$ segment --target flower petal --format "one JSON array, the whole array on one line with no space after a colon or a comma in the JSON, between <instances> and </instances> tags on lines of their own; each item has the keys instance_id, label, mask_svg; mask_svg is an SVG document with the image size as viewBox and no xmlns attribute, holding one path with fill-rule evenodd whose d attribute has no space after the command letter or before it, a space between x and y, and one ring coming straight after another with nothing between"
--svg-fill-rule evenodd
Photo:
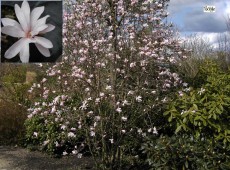
<instances>
[{"instance_id":1,"label":"flower petal","mask_svg":"<svg viewBox=\"0 0 230 170\"><path fill-rule=\"evenodd\" d=\"M29 42L28 40L26 44L25 42L25 44L22 48L20 52L20 59L22 63L28 63L29 61L29 55L30 57L29 50Z\"/></svg>"},{"instance_id":2,"label":"flower petal","mask_svg":"<svg viewBox=\"0 0 230 170\"><path fill-rule=\"evenodd\" d=\"M21 7L22 13L23 11L28 27L30 24L30 8L29 3L25 0L24 0Z\"/></svg>"},{"instance_id":3,"label":"flower petal","mask_svg":"<svg viewBox=\"0 0 230 170\"><path fill-rule=\"evenodd\" d=\"M33 36L39 34L39 32L46 29L47 27L48 29L48 25L44 24L45 25L42 25L38 27L32 31L31 32L32 37Z\"/></svg>"},{"instance_id":4,"label":"flower petal","mask_svg":"<svg viewBox=\"0 0 230 170\"><path fill-rule=\"evenodd\" d=\"M26 32L30 29L28 23L27 25L27 20L26 20L23 12L19 6L17 5L19 4L15 4L15 12L20 24L25 32Z\"/></svg>"},{"instance_id":5,"label":"flower petal","mask_svg":"<svg viewBox=\"0 0 230 170\"><path fill-rule=\"evenodd\" d=\"M39 33L44 34L51 31L55 29L55 26L51 24L46 24L49 26L47 28L39 32Z\"/></svg>"},{"instance_id":6,"label":"flower petal","mask_svg":"<svg viewBox=\"0 0 230 170\"><path fill-rule=\"evenodd\" d=\"M14 57L20 52L24 45L26 45L28 40L27 38L22 38L15 43L6 51L4 56L6 57L4 58L10 59Z\"/></svg>"},{"instance_id":7,"label":"flower petal","mask_svg":"<svg viewBox=\"0 0 230 170\"><path fill-rule=\"evenodd\" d=\"M37 7L32 10L31 14L30 23L31 23L31 27L35 27L34 26L36 23L38 19L44 11L44 6L40 6L42 7Z\"/></svg>"},{"instance_id":8,"label":"flower petal","mask_svg":"<svg viewBox=\"0 0 230 170\"><path fill-rule=\"evenodd\" d=\"M41 45L46 48L53 48L53 45L51 41L43 37L41 37L35 36L34 38L36 42L37 43Z\"/></svg>"},{"instance_id":9,"label":"flower petal","mask_svg":"<svg viewBox=\"0 0 230 170\"><path fill-rule=\"evenodd\" d=\"M50 57L50 55L51 55L49 50L46 48L37 43L35 43L36 46L40 53L46 57Z\"/></svg>"},{"instance_id":10,"label":"flower petal","mask_svg":"<svg viewBox=\"0 0 230 170\"><path fill-rule=\"evenodd\" d=\"M17 38L21 37L24 37L25 35L25 33L20 29L16 27L12 26L4 26L6 27L2 27L1 30L2 33L9 35L13 37L19 37Z\"/></svg>"},{"instance_id":11,"label":"flower petal","mask_svg":"<svg viewBox=\"0 0 230 170\"><path fill-rule=\"evenodd\" d=\"M3 18L1 19L3 26L14 26L18 28L22 29L21 25L16 21L12 19L8 18Z\"/></svg>"},{"instance_id":12,"label":"flower petal","mask_svg":"<svg viewBox=\"0 0 230 170\"><path fill-rule=\"evenodd\" d=\"M32 29L32 31L36 29L38 27L42 25L45 25L46 23L46 21L49 16L50 15L46 15L46 16L36 21L36 23L31 27Z\"/></svg>"}]
</instances>

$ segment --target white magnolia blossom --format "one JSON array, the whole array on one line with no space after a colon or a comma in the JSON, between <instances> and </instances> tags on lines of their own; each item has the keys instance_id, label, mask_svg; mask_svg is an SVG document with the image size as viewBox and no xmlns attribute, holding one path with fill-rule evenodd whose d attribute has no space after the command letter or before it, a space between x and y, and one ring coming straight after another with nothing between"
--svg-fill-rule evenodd
<instances>
[{"instance_id":1,"label":"white magnolia blossom","mask_svg":"<svg viewBox=\"0 0 230 170\"><path fill-rule=\"evenodd\" d=\"M38 136L38 132L34 132L33 134L36 138Z\"/></svg>"},{"instance_id":2,"label":"white magnolia blossom","mask_svg":"<svg viewBox=\"0 0 230 170\"><path fill-rule=\"evenodd\" d=\"M82 154L80 153L78 153L77 156L77 158L82 158Z\"/></svg>"},{"instance_id":3,"label":"white magnolia blossom","mask_svg":"<svg viewBox=\"0 0 230 170\"><path fill-rule=\"evenodd\" d=\"M95 136L95 132L93 131L91 131L90 134L90 136L93 136L91 137Z\"/></svg>"},{"instance_id":4,"label":"white magnolia blossom","mask_svg":"<svg viewBox=\"0 0 230 170\"><path fill-rule=\"evenodd\" d=\"M43 142L43 146L45 146L49 144L50 140L47 140Z\"/></svg>"},{"instance_id":5,"label":"white magnolia blossom","mask_svg":"<svg viewBox=\"0 0 230 170\"><path fill-rule=\"evenodd\" d=\"M136 99L137 102L141 102L142 101L142 97L141 96L137 96Z\"/></svg>"},{"instance_id":6,"label":"white magnolia blossom","mask_svg":"<svg viewBox=\"0 0 230 170\"><path fill-rule=\"evenodd\" d=\"M73 132L69 132L68 135L68 137L75 138L76 136Z\"/></svg>"},{"instance_id":7,"label":"white magnolia blossom","mask_svg":"<svg viewBox=\"0 0 230 170\"><path fill-rule=\"evenodd\" d=\"M73 150L72 152L75 156L78 152L77 150Z\"/></svg>"},{"instance_id":8,"label":"white magnolia blossom","mask_svg":"<svg viewBox=\"0 0 230 170\"><path fill-rule=\"evenodd\" d=\"M202 87L199 92L198 90L198 94L200 95L204 93L205 91L204 87L203 89Z\"/></svg>"},{"instance_id":9,"label":"white magnolia blossom","mask_svg":"<svg viewBox=\"0 0 230 170\"><path fill-rule=\"evenodd\" d=\"M155 126L153 129L153 134L156 134L157 136L158 132L156 128Z\"/></svg>"},{"instance_id":10,"label":"white magnolia blossom","mask_svg":"<svg viewBox=\"0 0 230 170\"><path fill-rule=\"evenodd\" d=\"M109 139L111 144L113 144L114 143L114 139Z\"/></svg>"},{"instance_id":11,"label":"white magnolia blossom","mask_svg":"<svg viewBox=\"0 0 230 170\"><path fill-rule=\"evenodd\" d=\"M119 106L116 110L116 112L121 113L122 111L122 110Z\"/></svg>"},{"instance_id":12,"label":"white magnolia blossom","mask_svg":"<svg viewBox=\"0 0 230 170\"><path fill-rule=\"evenodd\" d=\"M65 150L63 153L63 156L68 155L68 154Z\"/></svg>"},{"instance_id":13,"label":"white magnolia blossom","mask_svg":"<svg viewBox=\"0 0 230 170\"><path fill-rule=\"evenodd\" d=\"M127 117L123 116L121 117L122 121L125 121L123 122L127 121Z\"/></svg>"},{"instance_id":14,"label":"white magnolia blossom","mask_svg":"<svg viewBox=\"0 0 230 170\"><path fill-rule=\"evenodd\" d=\"M29 4L26 0L24 0L20 8L18 4L15 4L15 8L14 6L16 16L19 22L9 18L1 18L1 19L3 26L1 29L2 33L13 37L20 38L20 39L11 46L5 53L5 58L10 59L14 57L19 53L21 62L26 63L28 63L30 54L29 49L29 45L30 43L34 43L38 49L40 53L46 57L50 57L50 53L49 48L53 48L53 45L51 41L43 37L42 37L38 35L44 34L51 31L56 27L50 24L46 24L46 21L49 16L50 15L46 15L46 16L39 19L39 18L44 11L44 6L34 8L31 12Z\"/></svg>"}]
</instances>

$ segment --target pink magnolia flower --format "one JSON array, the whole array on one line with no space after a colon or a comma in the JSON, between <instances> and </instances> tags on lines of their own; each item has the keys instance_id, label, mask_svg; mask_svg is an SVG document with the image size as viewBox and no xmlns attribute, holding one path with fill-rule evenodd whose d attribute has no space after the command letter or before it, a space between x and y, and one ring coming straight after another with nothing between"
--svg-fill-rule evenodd
<instances>
[{"instance_id":1,"label":"pink magnolia flower","mask_svg":"<svg viewBox=\"0 0 230 170\"><path fill-rule=\"evenodd\" d=\"M126 122L127 121L127 117L123 116L121 117L122 121Z\"/></svg>"},{"instance_id":2,"label":"pink magnolia flower","mask_svg":"<svg viewBox=\"0 0 230 170\"><path fill-rule=\"evenodd\" d=\"M153 129L153 134L158 134L158 132L155 126Z\"/></svg>"},{"instance_id":3,"label":"pink magnolia flower","mask_svg":"<svg viewBox=\"0 0 230 170\"><path fill-rule=\"evenodd\" d=\"M114 143L114 139L109 139L111 144L113 144Z\"/></svg>"},{"instance_id":4,"label":"pink magnolia flower","mask_svg":"<svg viewBox=\"0 0 230 170\"><path fill-rule=\"evenodd\" d=\"M141 102L142 101L142 97L141 96L137 96L136 99L137 102Z\"/></svg>"},{"instance_id":5,"label":"pink magnolia flower","mask_svg":"<svg viewBox=\"0 0 230 170\"><path fill-rule=\"evenodd\" d=\"M50 57L50 53L48 49L53 47L53 45L51 41L43 37L38 36L39 34L43 34L51 31L56 27L50 24L46 24L46 20L49 16L50 15L46 15L45 17L39 19L39 18L44 11L44 6L34 8L31 12L30 7L27 1L25 0L24 0L20 8L18 4L15 4L15 13L19 22L9 18L1 18L3 26L1 29L2 33L13 37L20 38L17 42L12 45L5 53L5 58L10 59L14 57L19 53L20 53L20 60L24 63L28 63L30 54L29 53L29 44L34 42L36 46L40 52L40 53L46 57Z\"/></svg>"}]
</instances>

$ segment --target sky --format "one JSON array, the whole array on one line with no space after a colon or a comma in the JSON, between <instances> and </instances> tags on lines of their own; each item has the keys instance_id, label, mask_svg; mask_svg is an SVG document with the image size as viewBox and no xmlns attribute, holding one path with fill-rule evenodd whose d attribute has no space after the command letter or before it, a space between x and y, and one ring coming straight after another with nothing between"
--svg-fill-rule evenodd
<instances>
[{"instance_id":1,"label":"sky","mask_svg":"<svg viewBox=\"0 0 230 170\"><path fill-rule=\"evenodd\" d=\"M209 39L210 43L215 47L218 45L217 38L221 34L227 34L227 30L226 21L228 14L230 17L230 0L170 0L168 8L169 16L167 20L173 22L179 30L181 34L181 37L184 38L188 35L196 33L196 34L201 35ZM215 6L216 10L215 12L211 13L207 13L203 12L203 8L208 5L211 6Z\"/></svg>"},{"instance_id":2,"label":"sky","mask_svg":"<svg viewBox=\"0 0 230 170\"><path fill-rule=\"evenodd\" d=\"M226 20L230 14L230 0L170 0L168 8L169 16L168 21L172 21L176 26L181 34L182 37L186 37L186 35L196 34L201 35L208 38L215 48L217 45L217 37L221 34L227 34L227 31ZM207 13L208 12L203 12L203 8L208 5L209 6L215 6L215 12Z\"/></svg>"}]
</instances>

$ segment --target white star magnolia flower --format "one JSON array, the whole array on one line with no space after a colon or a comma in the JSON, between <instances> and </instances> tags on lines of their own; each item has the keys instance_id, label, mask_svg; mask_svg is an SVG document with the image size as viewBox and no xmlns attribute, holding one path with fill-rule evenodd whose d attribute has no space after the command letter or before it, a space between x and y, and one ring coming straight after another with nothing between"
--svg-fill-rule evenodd
<instances>
[{"instance_id":1,"label":"white star magnolia flower","mask_svg":"<svg viewBox=\"0 0 230 170\"><path fill-rule=\"evenodd\" d=\"M43 37L37 36L37 35L46 33L52 31L56 27L50 24L46 24L46 20L49 16L50 15L46 15L45 17L39 19L39 18L44 11L44 6L34 8L31 12L30 7L27 1L25 0L24 0L20 8L18 4L15 4L15 13L18 19L19 23L16 21L12 19L8 18L1 18L3 26L1 29L1 32L10 36L20 38L17 42L12 45L5 53L5 58L10 59L14 57L19 53L20 53L20 59L23 63L27 63L29 60L29 44L34 42L36 46L40 52L40 53L46 57L50 57L50 53L49 48L53 48L53 45L51 41Z\"/></svg>"}]
</instances>

